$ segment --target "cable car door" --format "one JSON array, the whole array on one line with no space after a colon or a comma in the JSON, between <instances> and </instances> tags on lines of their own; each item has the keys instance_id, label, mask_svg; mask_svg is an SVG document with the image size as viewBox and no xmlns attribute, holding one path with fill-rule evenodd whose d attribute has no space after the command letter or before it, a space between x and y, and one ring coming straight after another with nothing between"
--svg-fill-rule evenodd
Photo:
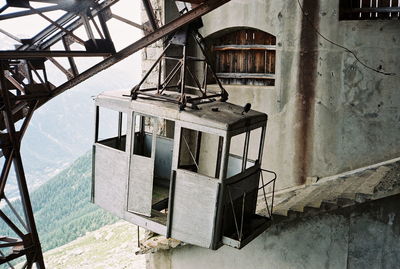
<instances>
[{"instance_id":1,"label":"cable car door","mask_svg":"<svg viewBox=\"0 0 400 269\"><path fill-rule=\"evenodd\" d=\"M130 170L128 192L128 211L140 214L147 216L151 216L154 173L156 139L157 121L153 118L135 113L133 119L133 142L132 140L133 149L130 164Z\"/></svg>"}]
</instances>

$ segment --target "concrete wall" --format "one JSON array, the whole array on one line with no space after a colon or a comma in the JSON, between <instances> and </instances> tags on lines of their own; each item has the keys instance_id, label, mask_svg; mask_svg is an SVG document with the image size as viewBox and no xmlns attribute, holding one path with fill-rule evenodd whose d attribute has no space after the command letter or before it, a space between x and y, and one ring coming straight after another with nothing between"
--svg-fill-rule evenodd
<instances>
[{"instance_id":1,"label":"concrete wall","mask_svg":"<svg viewBox=\"0 0 400 269\"><path fill-rule=\"evenodd\" d=\"M289 187L305 183L309 179L328 176L400 156L400 49L400 41L398 35L400 28L398 21L338 21L338 1L300 1L308 18L304 17L296 1L262 0L233 0L227 4L204 17L204 26L200 31L206 37L231 27L250 27L259 29L277 36L276 73L276 85L272 87L224 85L230 94L229 101L238 104L252 103L253 108L270 114L263 167L278 171L278 189ZM318 36L313 27L317 28L325 37L354 51L361 60L370 66L388 72L398 72L397 76L386 76L372 71L364 67L349 53Z\"/></svg>"},{"instance_id":2,"label":"concrete wall","mask_svg":"<svg viewBox=\"0 0 400 269\"><path fill-rule=\"evenodd\" d=\"M305 183L307 179L328 176L400 156L400 37L400 25L398 21L339 21L338 0L326 1L300 0L308 19L303 15L296 0L291 1L271 0L231 0L231 2L204 17L204 26L200 32L206 37L231 27L250 27L259 29L277 36L276 71L276 85L272 87L225 85L231 97L228 101L242 105L250 101L254 109L265 112L269 115L263 166L278 172L278 190ZM148 256L148 268L167 269L230 268L397 268L400 261L400 211L394 207L399 204L400 198L396 197L330 214L326 214L272 227L240 251L227 247L216 251L190 246ZM316 34L314 27L329 39L350 49L367 65L388 72L396 72L397 76L386 76L372 71L364 67L349 53L325 40ZM167 8L172 0L165 0Z\"/></svg>"},{"instance_id":3,"label":"concrete wall","mask_svg":"<svg viewBox=\"0 0 400 269\"><path fill-rule=\"evenodd\" d=\"M147 268L168 269L202 269L207 268L230 269L269 269L302 268L309 269L336 268L340 269L347 268L398 268L400 261L400 210L397 206L400 202L400 195L386 199L345 209L332 214L324 214L294 221L290 223L282 223L272 227L240 251L229 247L223 247L217 251L191 246L186 246L167 252L160 252L147 257Z\"/></svg>"},{"instance_id":4,"label":"concrete wall","mask_svg":"<svg viewBox=\"0 0 400 269\"><path fill-rule=\"evenodd\" d=\"M162 41L157 41L159 42L154 43L147 47L142 50L142 63L141 61L142 78L146 74L160 55L163 50L163 45ZM163 0L151 0L150 2L155 13L156 19L160 25L164 23L164 11L165 9ZM156 87L158 79L158 74L159 66L157 65L144 83L142 88L152 87ZM147 15L143 6L141 6L141 12L142 22L147 22L148 20Z\"/></svg>"}]
</instances>

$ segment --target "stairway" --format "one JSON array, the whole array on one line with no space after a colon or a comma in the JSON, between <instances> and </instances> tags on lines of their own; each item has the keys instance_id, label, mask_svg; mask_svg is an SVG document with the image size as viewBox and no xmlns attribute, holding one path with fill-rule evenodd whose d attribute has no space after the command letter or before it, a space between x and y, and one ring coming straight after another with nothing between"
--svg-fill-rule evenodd
<instances>
[{"instance_id":1,"label":"stairway","mask_svg":"<svg viewBox=\"0 0 400 269\"><path fill-rule=\"evenodd\" d=\"M305 216L315 215L320 213L330 211L341 208L398 194L400 193L400 157L386 162L366 167L330 177L321 179L316 183L309 185L304 185L294 190L285 191L281 191L275 194L273 213L275 220L293 219ZM259 214L263 215L267 215L266 209L260 207L264 202L263 197L259 197Z\"/></svg>"}]
</instances>

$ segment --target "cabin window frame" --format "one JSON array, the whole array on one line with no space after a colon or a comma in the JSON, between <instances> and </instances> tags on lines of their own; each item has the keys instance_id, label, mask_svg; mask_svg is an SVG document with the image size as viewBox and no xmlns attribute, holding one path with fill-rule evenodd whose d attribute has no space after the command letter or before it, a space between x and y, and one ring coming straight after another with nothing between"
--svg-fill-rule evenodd
<instances>
[{"instance_id":1,"label":"cabin window frame","mask_svg":"<svg viewBox=\"0 0 400 269\"><path fill-rule=\"evenodd\" d=\"M246 130L245 131L236 133L229 136L229 148L227 151L227 178L230 178L242 173L258 164L262 162L262 158L263 154L265 139L266 126L264 125L262 126L253 126ZM259 147L258 146L258 151L256 155L257 156L256 160L249 159L249 149L251 142L251 136L257 130L261 129L261 131L258 143ZM244 134L245 135L243 147L243 152L242 150L241 156L236 154L231 153L232 145L232 139L239 136ZM241 159L241 167L239 171L233 174L229 175L229 169L230 161L230 156L236 157ZM253 165L249 165L249 160L250 162Z\"/></svg>"},{"instance_id":2,"label":"cabin window frame","mask_svg":"<svg viewBox=\"0 0 400 269\"><path fill-rule=\"evenodd\" d=\"M210 132L203 130L196 129L192 126L184 126L180 125L179 128L180 135L179 133L178 150L177 169L186 171L210 178L219 179L221 175L222 171L223 159L223 155L225 144L226 137L214 132ZM216 158L216 164L214 173L212 175L204 173L198 171L201 165L199 164L200 156L200 151L202 143L201 138L205 135L216 136L214 137L218 138L218 142ZM188 145L186 144L184 135L183 134L184 129L189 131L196 132L196 150L194 154L188 149ZM182 147L186 148L191 156L188 157L195 163L191 166L196 166L196 169L190 169L181 165Z\"/></svg>"},{"instance_id":3,"label":"cabin window frame","mask_svg":"<svg viewBox=\"0 0 400 269\"><path fill-rule=\"evenodd\" d=\"M122 111L116 110L106 107L96 105L95 120L95 135L94 139L96 144L99 144L106 147L123 152L127 151L128 130L129 122L128 113ZM108 138L102 139L99 137L102 126L100 117L101 113L100 108L103 110L104 109L118 113L117 137L112 136ZM109 142L116 139L116 146L112 146L105 142ZM125 131L123 131L124 120L125 122Z\"/></svg>"},{"instance_id":4,"label":"cabin window frame","mask_svg":"<svg viewBox=\"0 0 400 269\"><path fill-rule=\"evenodd\" d=\"M154 140L156 139L154 139L157 135L156 131L158 130L158 124L157 117L142 113L135 112L133 113L132 126L132 155L135 155L143 157L152 159L154 157L156 144ZM138 140L137 142L136 131L137 124L136 119L136 117L141 117L141 119L139 124L143 126L138 127L140 128L144 128L144 133L147 134L151 134L151 140L150 155L148 156L144 153L140 154L135 152L137 149L136 150L137 144L135 144L140 142ZM151 126L152 129L151 132L146 132L145 128L145 122L141 121L147 119L145 118L149 118L152 125ZM141 130L138 131L141 132Z\"/></svg>"}]
</instances>

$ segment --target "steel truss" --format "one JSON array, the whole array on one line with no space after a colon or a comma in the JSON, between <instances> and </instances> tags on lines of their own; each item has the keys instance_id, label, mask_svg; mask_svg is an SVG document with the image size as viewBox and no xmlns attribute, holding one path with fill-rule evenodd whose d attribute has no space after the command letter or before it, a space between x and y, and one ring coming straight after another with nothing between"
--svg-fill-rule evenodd
<instances>
[{"instance_id":1,"label":"steel truss","mask_svg":"<svg viewBox=\"0 0 400 269\"><path fill-rule=\"evenodd\" d=\"M228 100L228 94L222 85L212 67L205 50L203 42L204 40L193 24L179 31L172 37L159 57L150 68L139 83L131 90L131 94L132 100L142 96L177 103L182 111L188 104L195 108L200 104L206 102L211 102L218 98L222 101ZM203 55L202 57L187 56L188 46L188 40L191 36L194 39ZM145 88L141 87L153 71L158 65L158 79L156 87ZM210 73L219 86L219 92L208 92L207 87L207 74ZM203 63L203 70L201 70L201 78L190 69L188 64L191 62L199 62ZM167 69L162 67L167 61L171 61L175 63L173 68L166 75L164 80L162 80L162 72ZM167 52L172 47L178 48L181 53L179 56L168 56ZM180 93L178 97L172 97L163 93L167 90ZM190 78L195 86L189 85L188 81ZM178 82L172 83L174 79ZM190 92L192 95L185 95ZM198 97L192 97L193 94Z\"/></svg>"},{"instance_id":2,"label":"steel truss","mask_svg":"<svg viewBox=\"0 0 400 269\"><path fill-rule=\"evenodd\" d=\"M169 39L162 53L150 68L139 83L131 90L131 98L135 99L142 96L165 101L172 102L179 104L179 107L182 111L188 104L195 108L200 104L206 102L211 102L218 98L222 101L228 100L228 94L222 85L213 68L205 47L204 39L198 30L203 26L202 20L199 19L194 22L189 24L176 32ZM146 88L142 87L145 82L158 65L158 79L156 87ZM219 86L219 92L207 92L208 72ZM196 45L201 53L201 57L188 56L188 50L189 40L193 40L191 45ZM189 65L192 62L198 62L203 63L203 70L196 72L192 71ZM177 4L180 13L184 14L189 11L187 4ZM174 62L173 67L164 77L162 81L162 73L167 70L166 66L167 62ZM179 56L171 56L167 54L170 49L181 52ZM167 90L179 92L179 96L172 96L163 93ZM189 85L188 80L190 80L194 86ZM197 73L201 73L201 78ZM185 95L190 92L191 95ZM175 78L176 83L173 82ZM194 94L196 97L191 96Z\"/></svg>"},{"instance_id":3,"label":"steel truss","mask_svg":"<svg viewBox=\"0 0 400 269\"><path fill-rule=\"evenodd\" d=\"M88 0L74 1L52 0L7 0L5 5L0 8L0 21L9 20L32 15L39 16L48 22L48 26L29 39L21 39L5 29L0 29L0 33L13 39L20 44L13 50L0 51L0 84L1 88L0 105L0 139L1 154L4 161L0 176L0 202L4 201L14 214L14 218L10 218L0 208L0 219L16 234L17 238L0 235L0 264L7 264L13 269L12 261L22 256L26 258L23 268L30 268L34 265L40 269L45 268L40 242L36 227L20 152L21 142L28 127L34 111L39 107L60 94L145 47L189 24L207 13L229 1L230 0L189 0L183 1L194 3L193 8L167 24L161 26L160 19L156 17L150 0L141 0L149 21L141 25L111 12L111 8L115 3L132 0ZM108 25L111 19L117 20L143 30L145 36L123 49L116 51ZM4 193L12 166L14 166L24 215L20 216ZM64 73L66 81L59 85L55 85L49 80L47 74L49 64ZM99 62L82 72L76 60L79 57L104 57ZM53 11L62 11L63 15L54 21L46 14ZM86 38L81 38L75 31L81 27L85 28ZM75 43L81 46L82 50L74 50L70 47ZM51 48L62 43L63 50L55 50ZM67 65L57 60L59 57L67 59ZM34 7L39 3L41 7Z\"/></svg>"}]
</instances>

